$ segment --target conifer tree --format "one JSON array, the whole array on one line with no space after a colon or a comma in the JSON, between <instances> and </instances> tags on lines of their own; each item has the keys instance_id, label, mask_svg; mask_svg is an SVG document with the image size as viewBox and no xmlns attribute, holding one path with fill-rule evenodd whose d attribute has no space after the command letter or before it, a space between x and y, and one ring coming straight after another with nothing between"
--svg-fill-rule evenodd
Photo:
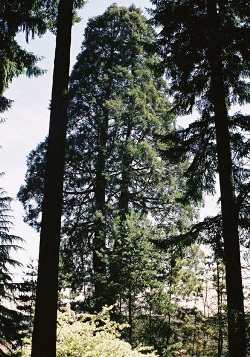
<instances>
[{"instance_id":1,"label":"conifer tree","mask_svg":"<svg viewBox=\"0 0 250 357\"><path fill-rule=\"evenodd\" d=\"M164 289L166 283L163 277L163 272L165 268L165 261L162 256L162 252L153 244L153 239L161 239L163 232L155 227L149 220L132 210L130 210L121 222L118 217L114 225L115 246L110 255L108 264L109 276L108 282L111 295L114 301L117 305L113 310L117 318L129 324L128 333L127 337L130 343L139 345L139 341L145 342L145 335L139 333L141 326L146 325L150 308L149 300L153 295L158 296L158 306L161 301L160 294ZM146 343L152 343L148 339Z\"/></svg>"},{"instance_id":2,"label":"conifer tree","mask_svg":"<svg viewBox=\"0 0 250 357\"><path fill-rule=\"evenodd\" d=\"M170 171L158 156L158 134L171 129L172 116L168 116L169 104L165 97L166 86L158 69L159 59L154 53L153 46L155 34L138 9L131 7L127 9L113 5L102 15L90 20L86 29L84 43L71 76L68 132L67 139L63 213L64 217L62 252L64 258L65 270L71 281L71 286L81 288L93 277L95 289L95 309L99 309L107 300L109 293L107 282L107 265L105 261L110 250L115 246L112 223L113 219L118 215L122 222L131 207L141 214L149 213L160 220L173 209L169 202L175 190L165 182L170 182ZM26 185L19 191L19 196L27 210L27 220L36 225L36 218L41 202L41 189L43 185L44 155L47 146L45 141L29 157ZM173 167L174 175L177 167ZM33 172L41 172L35 176Z\"/></svg>"},{"instance_id":3,"label":"conifer tree","mask_svg":"<svg viewBox=\"0 0 250 357\"><path fill-rule=\"evenodd\" d=\"M37 276L37 266L35 265L33 260L31 260L23 274L23 281L17 284L16 288L16 292L15 303L17 309L20 313L20 320L18 328L20 341L20 345L22 345L22 339L30 337L32 333L35 305L36 290Z\"/></svg>"},{"instance_id":4,"label":"conifer tree","mask_svg":"<svg viewBox=\"0 0 250 357\"><path fill-rule=\"evenodd\" d=\"M156 24L162 26L159 43L162 50L165 62L167 76L171 79L170 90L174 97L174 102L176 109L180 114L191 113L195 107L201 115L200 128L209 129L206 133L207 138L211 133L211 125L213 125L216 144L216 159L205 169L208 174L204 179L196 192L201 193L204 186L212 191L214 178L213 172L218 172L220 181L224 259L226 270L228 317L229 356L246 356L244 310L240 258L238 226L238 209L235 194L235 177L231 151L231 141L229 129L229 119L228 110L230 106L236 102L242 104L250 99L249 87L247 81L249 74L249 9L246 1L195 1L191 3L187 1L157 1L151 0L156 7L152 12ZM199 137L200 142L207 153L206 143ZM203 185L207 178L210 186ZM201 166L205 166L207 161L202 161ZM195 165L200 166L197 160Z\"/></svg>"},{"instance_id":5,"label":"conifer tree","mask_svg":"<svg viewBox=\"0 0 250 357\"><path fill-rule=\"evenodd\" d=\"M12 257L12 252L20 248L18 244L22 242L21 238L11 234L10 231L12 227L12 218L10 214L11 209L10 206L11 200L1 188L0 193L0 343L1 345L11 349L18 340L18 329L19 317L17 312L14 307L14 294L16 286L13 281L11 270L11 268L22 265L15 260Z\"/></svg>"}]
</instances>

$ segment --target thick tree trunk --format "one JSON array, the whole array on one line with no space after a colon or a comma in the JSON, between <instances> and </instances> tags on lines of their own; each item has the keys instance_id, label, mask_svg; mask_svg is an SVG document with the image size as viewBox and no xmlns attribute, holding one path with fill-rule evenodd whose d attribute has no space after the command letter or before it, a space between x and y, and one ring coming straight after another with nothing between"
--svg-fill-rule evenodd
<instances>
[{"instance_id":1,"label":"thick tree trunk","mask_svg":"<svg viewBox=\"0 0 250 357\"><path fill-rule=\"evenodd\" d=\"M58 13L58 23L54 67L52 95L48 148L46 161L44 199L43 204L39 259L34 328L32 343L32 357L56 357L56 336L57 314L58 286L58 269L60 238L62 203L63 178L64 166L64 159L67 117L67 96L69 72L72 18L73 0L61 0L59 4Z\"/></svg>"},{"instance_id":2,"label":"thick tree trunk","mask_svg":"<svg viewBox=\"0 0 250 357\"><path fill-rule=\"evenodd\" d=\"M211 26L211 35L209 41L209 59L211 70L211 98L214 109L217 146L218 166L221 196L222 223L223 227L224 255L226 274L227 303L228 315L228 331L229 353L229 357L246 357L246 352L245 320L244 311L244 304L241 272L239 239L238 228L238 215L236 203L234 184L234 179L230 147L230 137L228 125L228 116L223 76L223 71L220 44L218 41L219 27L217 9L217 0L210 0L207 2L208 16Z\"/></svg>"}]
</instances>

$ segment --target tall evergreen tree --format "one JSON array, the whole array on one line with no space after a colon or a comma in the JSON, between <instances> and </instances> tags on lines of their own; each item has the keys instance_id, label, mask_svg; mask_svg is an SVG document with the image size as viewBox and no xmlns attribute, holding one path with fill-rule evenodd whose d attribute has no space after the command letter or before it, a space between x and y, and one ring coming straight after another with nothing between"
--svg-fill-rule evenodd
<instances>
[{"instance_id":1,"label":"tall evergreen tree","mask_svg":"<svg viewBox=\"0 0 250 357\"><path fill-rule=\"evenodd\" d=\"M166 182L171 182L171 171L158 156L158 134L170 130L172 119L168 114L169 104L165 97L166 93L165 84L158 69L159 59L152 50L155 34L137 8L124 9L113 5L102 15L89 21L85 34L82 51L73 70L71 77L68 132L67 141L63 210L64 220L63 230L65 237L62 244L65 268L71 275L71 285L82 289L83 282L89 283L92 274L94 278L96 300L95 309L99 309L101 305L108 301L109 291L107 284L107 266L105 261L109 252L115 249L112 221L117 214L122 222L131 207L141 214L149 213L159 220L176 210L169 204L175 190L167 186ZM25 187L21 188L19 195L27 210L27 220L32 223L37 222L36 218L41 201L41 188L43 184L44 156L46 141L30 154ZM163 117L170 119L163 122ZM173 167L174 176L177 170Z\"/></svg>"},{"instance_id":2,"label":"tall evergreen tree","mask_svg":"<svg viewBox=\"0 0 250 357\"><path fill-rule=\"evenodd\" d=\"M241 104L250 99L249 87L247 80L250 71L249 62L249 7L247 1L221 1L211 0L203 2L197 1L159 1L151 0L156 7L152 12L156 24L162 26L159 43L161 47L165 61L167 76L171 79L170 88L171 92L174 96L174 103L177 110L180 114L191 113L194 107L199 111L202 119L200 125L204 128L208 128L208 122L213 123L215 130L217 161L209 166L219 173L221 196L222 222L227 292L229 352L229 356L246 356L244 310L240 258L238 227L238 212L235 194L235 179L231 154L228 110L231 104L237 102ZM205 145L205 141L201 140L201 144ZM206 166L206 172L210 170Z\"/></svg>"}]
</instances>

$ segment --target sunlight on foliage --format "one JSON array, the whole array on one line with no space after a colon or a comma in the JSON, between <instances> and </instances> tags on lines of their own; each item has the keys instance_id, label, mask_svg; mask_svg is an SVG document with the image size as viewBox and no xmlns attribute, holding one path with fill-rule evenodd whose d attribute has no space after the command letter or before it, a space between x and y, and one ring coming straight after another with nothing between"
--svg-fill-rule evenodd
<instances>
[{"instance_id":1,"label":"sunlight on foliage","mask_svg":"<svg viewBox=\"0 0 250 357\"><path fill-rule=\"evenodd\" d=\"M103 308L102 312L98 315L84 314L80 314L76 313L70 309L68 305L64 310L59 312L58 317L57 357L67 357L65 356L77 357L82 356L89 357L93 356L98 357L136 357L138 356L157 357L150 347L140 347L133 351L130 344L123 341L119 338L123 329L128 326L125 324L119 324L110 320L109 312L111 308ZM30 341L27 341L23 351L22 357L26 357L30 356Z\"/></svg>"}]
</instances>

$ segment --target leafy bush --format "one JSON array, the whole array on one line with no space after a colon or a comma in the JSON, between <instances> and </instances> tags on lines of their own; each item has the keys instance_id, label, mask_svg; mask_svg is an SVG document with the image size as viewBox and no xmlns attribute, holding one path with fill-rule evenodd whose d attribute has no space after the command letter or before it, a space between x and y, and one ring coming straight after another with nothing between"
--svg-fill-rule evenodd
<instances>
[{"instance_id":1,"label":"leafy bush","mask_svg":"<svg viewBox=\"0 0 250 357\"><path fill-rule=\"evenodd\" d=\"M57 357L64 357L68 356L73 357L93 357L138 357L142 356L153 357L157 357L150 347L142 347L136 350L133 350L130 344L121 340L120 337L121 331L128 326L124 324L122 325L110 320L109 312L110 308L103 308L102 312L98 315L80 314L73 312L68 305L64 311L60 311L58 315L58 329L57 352ZM30 357L30 341L27 340L22 352L22 357Z\"/></svg>"}]
</instances>

